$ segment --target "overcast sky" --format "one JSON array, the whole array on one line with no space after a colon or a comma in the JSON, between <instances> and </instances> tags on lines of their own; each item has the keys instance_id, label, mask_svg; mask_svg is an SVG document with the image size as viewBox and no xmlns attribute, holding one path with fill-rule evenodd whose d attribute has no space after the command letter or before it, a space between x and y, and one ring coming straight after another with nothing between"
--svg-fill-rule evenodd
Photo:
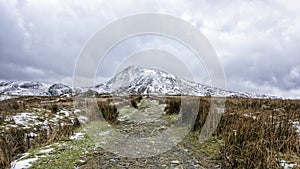
<instances>
[{"instance_id":1,"label":"overcast sky","mask_svg":"<svg viewBox=\"0 0 300 169\"><path fill-rule=\"evenodd\" d=\"M87 40L97 31L104 26L120 18L138 13L153 12L168 14L184 19L198 28L208 39L218 54L226 75L227 89L279 95L285 97L300 97L300 4L292 0L254 0L228 1L224 0L208 1L201 0L197 1L181 0L153 0L149 1L107 0L94 1L90 0L81 1L77 0L42 0L0 0L0 80L30 80L46 82L61 82L72 85L72 77L76 59ZM160 44L166 44L164 40L158 40L152 37L132 40L126 43L111 54L118 56L125 53L129 49L133 51L140 48L130 48L130 46L146 46L150 48L161 47ZM109 79L115 72L103 71L100 77L103 81ZM119 62L110 57L110 63ZM196 79L205 81L205 77Z\"/></svg>"}]
</instances>

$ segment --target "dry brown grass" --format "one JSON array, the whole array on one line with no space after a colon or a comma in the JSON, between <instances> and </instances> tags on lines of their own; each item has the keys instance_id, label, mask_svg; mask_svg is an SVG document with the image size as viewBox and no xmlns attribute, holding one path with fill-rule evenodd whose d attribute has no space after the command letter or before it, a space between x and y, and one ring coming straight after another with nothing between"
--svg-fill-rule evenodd
<instances>
[{"instance_id":1,"label":"dry brown grass","mask_svg":"<svg viewBox=\"0 0 300 169\"><path fill-rule=\"evenodd\" d=\"M166 106L164 111L165 111L167 115L175 114L179 114L180 112L181 100L180 98L166 97Z\"/></svg>"},{"instance_id":2,"label":"dry brown grass","mask_svg":"<svg viewBox=\"0 0 300 169\"><path fill-rule=\"evenodd\" d=\"M225 145L221 150L221 154L222 164L224 168L280 168L278 160L283 156L295 155L299 157L300 155L300 137L291 123L293 121L299 121L300 117L299 106L300 105L299 101L281 100L255 99L228 99L226 103L226 110L220 121L216 134L223 138L225 141Z\"/></svg>"},{"instance_id":3,"label":"dry brown grass","mask_svg":"<svg viewBox=\"0 0 300 169\"><path fill-rule=\"evenodd\" d=\"M246 117L242 115L224 115L219 126L220 135L225 139L225 146L221 149L221 154L223 162L223 166L227 168L279 168L278 157L282 154L294 153L299 155L300 151L299 150L300 145L299 138L292 125L286 118L278 119L279 123L272 122L270 115L261 113L257 115L255 120L253 117Z\"/></svg>"},{"instance_id":4,"label":"dry brown grass","mask_svg":"<svg viewBox=\"0 0 300 169\"><path fill-rule=\"evenodd\" d=\"M129 98L131 104L134 108L138 109L138 102L139 104L142 99L143 99L142 95L130 95Z\"/></svg>"},{"instance_id":5,"label":"dry brown grass","mask_svg":"<svg viewBox=\"0 0 300 169\"><path fill-rule=\"evenodd\" d=\"M33 132L31 128L14 127L10 127L5 130L2 130L0 136L0 168L4 168L8 167L15 156L22 153L28 151L31 147L38 146L45 143L55 141L62 137L69 136L81 125L76 117L73 125L62 125L58 124L57 126L49 125L47 129L41 129L34 131L36 137L31 138L27 133ZM71 105L69 101L62 103L59 101L54 102L53 100L57 100L57 97L52 98L42 97L35 97L25 96L17 99L13 99L5 100L0 102L0 112L1 116L0 123L2 125L5 119L9 116L15 115L17 113L25 111L31 108L39 108L43 107L51 111L50 116L52 116L51 114L55 114L60 108L65 107L71 107L65 105ZM65 122L69 124L71 123L70 119L65 119Z\"/></svg>"},{"instance_id":6,"label":"dry brown grass","mask_svg":"<svg viewBox=\"0 0 300 169\"><path fill-rule=\"evenodd\" d=\"M280 168L279 159L292 157L295 156L300 158L300 140L299 136L291 122L296 121L300 121L300 101L294 100L266 99L249 99L227 98L225 105L225 111L222 116L214 135L225 141L225 145L220 149L219 159L222 163L222 168ZM199 133L207 119L212 98L208 97L200 97L199 109L196 121L192 130ZM167 107L166 112L178 112L180 109L180 98L176 97L169 97L167 100ZM187 113L183 114L183 119L187 118L194 115ZM193 105L191 103L191 107L185 106L187 109L191 109L190 111L186 110L183 112L192 112ZM190 99L193 100L192 96Z\"/></svg>"},{"instance_id":7,"label":"dry brown grass","mask_svg":"<svg viewBox=\"0 0 300 169\"><path fill-rule=\"evenodd\" d=\"M101 114L98 115L103 117L100 117L100 118L104 117L103 118L110 123L117 124L115 123L119 123L118 122L117 118L119 113L118 112L116 106L112 103L111 99L108 99L104 101L101 100L97 101L97 104Z\"/></svg>"},{"instance_id":8,"label":"dry brown grass","mask_svg":"<svg viewBox=\"0 0 300 169\"><path fill-rule=\"evenodd\" d=\"M15 128L5 133L5 136L1 136L0 141L0 147L3 157L2 155L1 159L4 159L4 163L1 164L3 165L0 165L0 168L4 168L9 165L12 160L12 158L16 155L20 153L24 153L28 148L24 138L25 138L25 131L23 130L17 129Z\"/></svg>"},{"instance_id":9,"label":"dry brown grass","mask_svg":"<svg viewBox=\"0 0 300 169\"><path fill-rule=\"evenodd\" d=\"M32 132L31 131L22 129L15 128L11 128L0 135L0 168L4 168L9 166L10 163L15 156L19 154L24 153L30 149L31 147L35 147L41 145L45 143L51 143L58 140L62 137L67 137L73 134L76 129L77 128L78 128L79 123L78 121L77 125L55 126L50 127L50 129L46 130L42 130L36 131L34 132L38 135L37 136L32 138L29 137L28 133Z\"/></svg>"}]
</instances>

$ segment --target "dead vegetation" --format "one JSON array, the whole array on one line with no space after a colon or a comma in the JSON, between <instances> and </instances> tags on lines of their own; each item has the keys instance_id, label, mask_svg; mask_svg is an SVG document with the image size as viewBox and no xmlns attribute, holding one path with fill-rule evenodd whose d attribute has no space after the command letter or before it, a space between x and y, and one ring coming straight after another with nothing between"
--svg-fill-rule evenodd
<instances>
[{"instance_id":1,"label":"dead vegetation","mask_svg":"<svg viewBox=\"0 0 300 169\"><path fill-rule=\"evenodd\" d=\"M223 166L227 168L279 168L278 158L280 160L281 155L300 154L299 148L300 146L299 137L292 125L286 118L278 119L279 123L271 122L270 114L266 113L266 114L261 113L254 118L241 115L226 115L222 118L219 129L220 133L225 140L225 146L221 150L221 158L223 162Z\"/></svg>"},{"instance_id":2,"label":"dead vegetation","mask_svg":"<svg viewBox=\"0 0 300 169\"><path fill-rule=\"evenodd\" d=\"M138 102L139 104L142 99L143 99L142 95L130 95L129 98L131 104L134 108L138 109Z\"/></svg>"},{"instance_id":3,"label":"dead vegetation","mask_svg":"<svg viewBox=\"0 0 300 169\"><path fill-rule=\"evenodd\" d=\"M166 106L164 111L165 111L167 115L175 114L179 114L180 113L181 99L179 98L170 97L166 97Z\"/></svg>"},{"instance_id":4,"label":"dead vegetation","mask_svg":"<svg viewBox=\"0 0 300 169\"><path fill-rule=\"evenodd\" d=\"M280 168L279 161L281 159L297 161L300 166L300 140L299 133L296 132L293 122L300 122L300 101L294 100L249 99L227 98L225 104L225 110L214 134L213 135L226 143L219 149L219 155L213 158L218 159L223 168ZM42 130L33 138L28 137L29 130L14 128L6 131L0 138L0 168L6 168L15 155L26 152L32 146L37 146L46 142L52 142L61 136L68 136L80 125L77 119L73 126L51 126L49 130ZM192 97L186 98L191 100L183 104L180 96L167 96L166 98L160 97L151 97L159 101L160 104L166 104L165 115L180 114L180 109L184 108L182 115L182 122L190 123L189 119L197 118L191 129L195 132L200 132L207 119L212 101L211 97L201 97L196 99ZM53 114L59 110L66 107L72 107L71 99L67 99L63 101L58 98L28 97L22 97L22 98L6 100L0 102L0 124L2 125L7 117L18 112L35 107L43 108L49 110ZM105 98L97 99L94 102L96 107L90 118L101 118L112 124L117 124L118 111L111 96L105 96ZM133 107L138 108L138 104L143 97L139 95L134 95L122 101L129 101ZM188 112L195 112L194 101L200 101L196 116ZM99 111L95 113L97 108Z\"/></svg>"},{"instance_id":5,"label":"dead vegetation","mask_svg":"<svg viewBox=\"0 0 300 169\"><path fill-rule=\"evenodd\" d=\"M300 155L300 142L299 133L296 132L295 127L291 122L299 121L300 117L300 105L299 101L282 100L252 99L242 99L238 100L234 99L226 102L226 111L221 120L216 134L222 137L225 141L225 145L221 150L221 158L223 163L223 167L228 168L280 168L279 159L286 158L293 161L293 159L289 159L289 157L295 156L299 159Z\"/></svg>"},{"instance_id":6,"label":"dead vegetation","mask_svg":"<svg viewBox=\"0 0 300 169\"><path fill-rule=\"evenodd\" d=\"M211 121L219 122L214 135L225 141L225 145L220 150L219 156L217 158L222 162L222 168L280 168L279 160L282 159L293 161L298 161L298 166L300 161L300 138L292 122L300 122L300 102L296 100L289 100L253 99L249 99L227 98L225 105L225 110L220 121L212 119ZM201 97L199 107L197 118L192 129L196 132L200 132L207 119L210 108L212 102L212 98L206 97ZM176 97L172 98L168 98L167 101L166 114L178 113L180 109L180 98ZM191 109L191 111L183 111L186 112L192 112L192 109L193 104L185 106L187 109ZM182 113L183 119L187 118L186 116L194 116L191 114Z\"/></svg>"},{"instance_id":7,"label":"dead vegetation","mask_svg":"<svg viewBox=\"0 0 300 169\"><path fill-rule=\"evenodd\" d=\"M97 101L97 103L98 107L100 111L100 112L99 116L103 116L104 119L110 123L115 124L119 123L118 122L117 118L119 113L118 112L118 111L115 105L113 104L111 99L109 99L102 101L103 100Z\"/></svg>"},{"instance_id":8,"label":"dead vegetation","mask_svg":"<svg viewBox=\"0 0 300 169\"><path fill-rule=\"evenodd\" d=\"M0 164L0 168L4 168L9 166L14 157L29 150L31 147L35 147L41 145L45 143L51 143L58 140L62 137L64 136L68 136L72 135L75 130L78 126L74 125L75 126L68 125L66 126L62 126L54 127L54 126L49 130L41 130L34 133L32 133L28 128L28 130L20 128L11 128L2 133L1 132L0 141L0 160L1 158Z\"/></svg>"},{"instance_id":9,"label":"dead vegetation","mask_svg":"<svg viewBox=\"0 0 300 169\"><path fill-rule=\"evenodd\" d=\"M206 121L209 111L210 105L210 101L205 99L200 99L199 109L195 123L193 129L193 131L200 131L204 125Z\"/></svg>"},{"instance_id":10,"label":"dead vegetation","mask_svg":"<svg viewBox=\"0 0 300 169\"><path fill-rule=\"evenodd\" d=\"M1 126L0 133L0 168L5 168L9 166L14 157L29 150L31 147L35 147L41 145L45 143L50 143L56 141L62 137L66 136L70 136L80 125L80 124L77 118L71 119L66 118L58 120L56 125L55 123L50 123L46 126L42 126L38 124L32 124L32 126L25 126L18 124L14 124L13 120L9 118L21 112L25 112L38 111L34 109L39 107L41 111L45 111L45 118L49 118L54 117L60 109L68 107L67 104L61 102L56 98L34 97L27 97L22 97L17 99L13 99L5 100L0 102L0 111L1 117L0 122ZM36 117L38 122L44 122L44 117Z\"/></svg>"}]
</instances>

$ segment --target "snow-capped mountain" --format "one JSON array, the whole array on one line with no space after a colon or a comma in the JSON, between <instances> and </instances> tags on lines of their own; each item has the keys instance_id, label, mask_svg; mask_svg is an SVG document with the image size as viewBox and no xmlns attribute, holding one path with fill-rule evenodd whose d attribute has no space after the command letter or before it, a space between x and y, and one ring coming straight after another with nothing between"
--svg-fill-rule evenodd
<instances>
[{"instance_id":1,"label":"snow-capped mountain","mask_svg":"<svg viewBox=\"0 0 300 169\"><path fill-rule=\"evenodd\" d=\"M0 82L0 94L13 95L23 95L42 96L59 96L65 94L72 94L73 92L72 88L66 85L58 83L59 84L50 84L37 82L21 81L6 81L4 82Z\"/></svg>"},{"instance_id":2,"label":"snow-capped mountain","mask_svg":"<svg viewBox=\"0 0 300 169\"><path fill-rule=\"evenodd\" d=\"M105 93L126 95L127 94L155 94L159 95L168 94L172 95L173 94L192 95L199 96L212 96L229 97L252 98L276 98L271 96L249 93L228 91L193 82L183 79L179 77L163 71L155 69L148 69L132 66L130 66L125 69L116 75L110 80L94 87L86 87L73 89L66 85L58 83L59 84L49 84L37 82L15 81L0 82L0 94L15 95L23 95L46 96L58 96L66 94L82 94L87 96L94 95L97 93L101 94Z\"/></svg>"},{"instance_id":3,"label":"snow-capped mountain","mask_svg":"<svg viewBox=\"0 0 300 169\"><path fill-rule=\"evenodd\" d=\"M96 86L92 89L95 90L99 93L131 94L181 94L185 95L208 96L236 97L247 98L251 97L256 98L270 98L271 96L241 92L226 91L221 89L215 88L186 80L179 77L163 71L155 69L148 69L132 66L130 66L125 69L116 75L109 81Z\"/></svg>"},{"instance_id":4,"label":"snow-capped mountain","mask_svg":"<svg viewBox=\"0 0 300 169\"><path fill-rule=\"evenodd\" d=\"M48 92L53 96L59 96L65 94L72 94L74 92L71 87L68 86L60 83L56 84L51 85L48 89Z\"/></svg>"}]
</instances>

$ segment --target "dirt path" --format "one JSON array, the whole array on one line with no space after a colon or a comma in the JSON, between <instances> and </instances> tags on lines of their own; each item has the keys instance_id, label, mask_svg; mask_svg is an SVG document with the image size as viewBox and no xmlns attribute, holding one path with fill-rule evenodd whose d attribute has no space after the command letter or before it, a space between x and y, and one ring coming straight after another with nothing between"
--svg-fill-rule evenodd
<instances>
[{"instance_id":1,"label":"dirt path","mask_svg":"<svg viewBox=\"0 0 300 169\"><path fill-rule=\"evenodd\" d=\"M139 105L139 109L135 109L130 106L126 106L119 110L119 118L120 124L113 129L102 129L99 134L103 137L97 141L103 144L87 159L85 164L79 167L82 168L96 168L100 166L104 168L187 168L220 168L210 159L214 152L209 152L211 147L207 147L207 144L200 144L198 140L197 133L189 133L182 138L180 137L176 137L172 138L171 134L167 135L166 133L171 132L174 125L180 118L180 115L164 115L164 105L159 105L157 101L151 100L143 100ZM112 130L122 134L122 139L118 139ZM117 142L116 144L109 144L107 139ZM165 138L167 136L171 136L171 139ZM117 148L110 148L113 146L117 146ZM142 140L150 140L150 142L144 141ZM156 143L151 145L152 141ZM157 136L162 134L162 137ZM179 136L183 136L180 133ZM119 145L125 145L123 147Z\"/></svg>"}]
</instances>

